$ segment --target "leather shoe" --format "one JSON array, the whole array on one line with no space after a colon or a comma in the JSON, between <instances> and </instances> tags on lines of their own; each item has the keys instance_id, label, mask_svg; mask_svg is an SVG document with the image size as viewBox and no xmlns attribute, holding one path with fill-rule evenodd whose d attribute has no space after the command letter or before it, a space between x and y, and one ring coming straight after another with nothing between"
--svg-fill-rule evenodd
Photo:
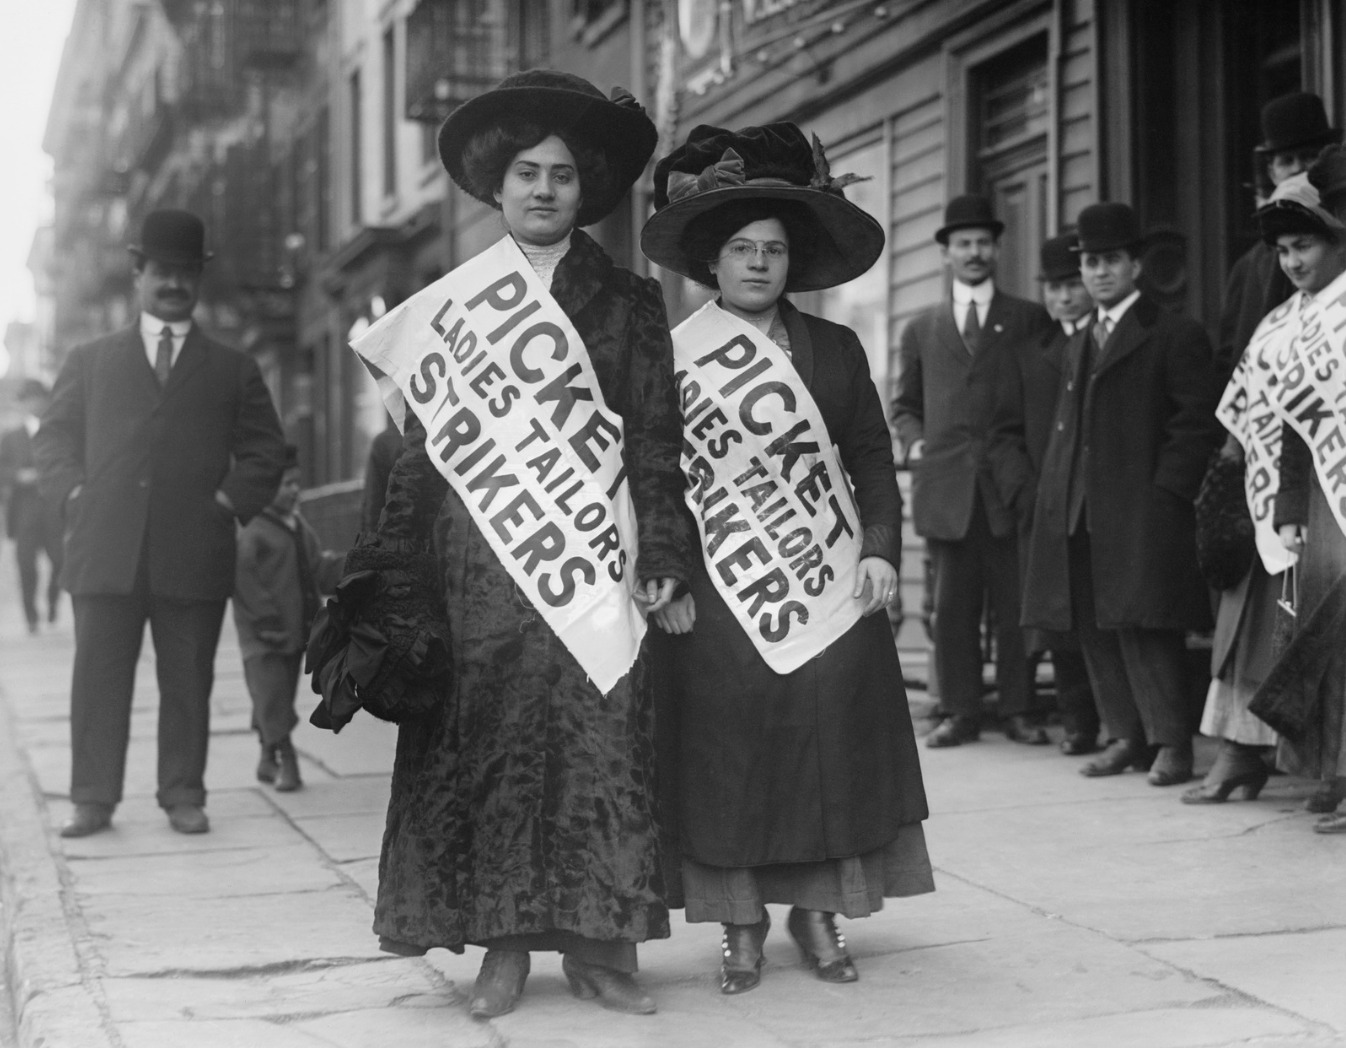
<instances>
[{"instance_id":1,"label":"leather shoe","mask_svg":"<svg viewBox=\"0 0 1346 1048\"><path fill-rule=\"evenodd\" d=\"M275 781L275 787L278 792L291 792L300 789L303 784L301 779L297 762L297 757L290 738L288 736L275 746L279 762L277 775Z\"/></svg>"},{"instance_id":2,"label":"leather shoe","mask_svg":"<svg viewBox=\"0 0 1346 1048\"><path fill-rule=\"evenodd\" d=\"M488 949L475 982L469 1012L473 1018L482 1019L494 1018L512 1011L522 993L530 968L530 956L527 951L498 949Z\"/></svg>"},{"instance_id":3,"label":"leather shoe","mask_svg":"<svg viewBox=\"0 0 1346 1048\"><path fill-rule=\"evenodd\" d=\"M1193 776L1193 752L1190 742L1182 745L1164 745L1160 747L1148 774L1147 780L1150 785L1161 787L1188 782Z\"/></svg>"},{"instance_id":4,"label":"leather shoe","mask_svg":"<svg viewBox=\"0 0 1346 1048\"><path fill-rule=\"evenodd\" d=\"M565 954L562 961L562 968L574 996L580 999L596 999L605 1009L632 1014L654 1014L657 1009L654 1001L643 992L630 974L603 966L582 961Z\"/></svg>"},{"instance_id":5,"label":"leather shoe","mask_svg":"<svg viewBox=\"0 0 1346 1048\"><path fill-rule=\"evenodd\" d=\"M1094 752L1098 749L1097 742L1097 731L1093 735L1080 731L1068 731L1060 744L1061 753L1071 756L1085 755Z\"/></svg>"},{"instance_id":6,"label":"leather shoe","mask_svg":"<svg viewBox=\"0 0 1346 1048\"><path fill-rule=\"evenodd\" d=\"M728 995L742 993L755 988L760 982L760 973L763 961L763 945L770 928L770 915L764 911L761 920L752 924L735 924L725 923L722 944L723 958L721 976L721 993Z\"/></svg>"},{"instance_id":7,"label":"leather shoe","mask_svg":"<svg viewBox=\"0 0 1346 1048\"><path fill-rule=\"evenodd\" d=\"M70 816L59 831L61 838L81 838L110 828L113 806L99 803L76 803Z\"/></svg>"},{"instance_id":8,"label":"leather shoe","mask_svg":"<svg viewBox=\"0 0 1346 1048\"><path fill-rule=\"evenodd\" d=\"M185 803L172 806L168 811L169 824L174 831L184 834L202 834L209 831L209 821L202 807Z\"/></svg>"},{"instance_id":9,"label":"leather shoe","mask_svg":"<svg viewBox=\"0 0 1346 1048\"><path fill-rule=\"evenodd\" d=\"M1314 791L1306 799L1304 807L1307 811L1322 814L1335 812L1346 792L1346 779L1336 778L1326 781L1320 781Z\"/></svg>"},{"instance_id":10,"label":"leather shoe","mask_svg":"<svg viewBox=\"0 0 1346 1048\"><path fill-rule=\"evenodd\" d=\"M278 771L278 766L275 746L262 743L258 764L255 773L257 781L266 784L271 784L275 782Z\"/></svg>"},{"instance_id":11,"label":"leather shoe","mask_svg":"<svg viewBox=\"0 0 1346 1048\"><path fill-rule=\"evenodd\" d=\"M1033 746L1047 745L1050 741L1044 726L1031 722L1025 715L1015 715L1004 721L1004 735L1011 741Z\"/></svg>"},{"instance_id":12,"label":"leather shoe","mask_svg":"<svg viewBox=\"0 0 1346 1048\"><path fill-rule=\"evenodd\" d=\"M930 748L944 748L957 746L967 742L977 741L979 737L979 729L975 719L964 715L948 716L928 734L925 745Z\"/></svg>"},{"instance_id":13,"label":"leather shoe","mask_svg":"<svg viewBox=\"0 0 1346 1048\"><path fill-rule=\"evenodd\" d=\"M850 983L858 980L858 973L846 949L844 939L836 930L834 913L792 907L787 922L787 928L799 949L806 965L815 971L819 979L835 983Z\"/></svg>"},{"instance_id":14,"label":"leather shoe","mask_svg":"<svg viewBox=\"0 0 1346 1048\"><path fill-rule=\"evenodd\" d=\"M1103 777L1119 774L1146 758L1144 745L1134 740L1126 739L1115 739L1110 741L1102 753L1081 767L1080 774L1089 777Z\"/></svg>"}]
</instances>

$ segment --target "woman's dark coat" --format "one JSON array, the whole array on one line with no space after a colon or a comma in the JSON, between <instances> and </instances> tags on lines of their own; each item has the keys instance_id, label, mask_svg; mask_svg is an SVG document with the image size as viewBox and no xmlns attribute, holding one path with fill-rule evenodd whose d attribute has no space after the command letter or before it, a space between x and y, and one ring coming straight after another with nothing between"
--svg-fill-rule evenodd
<instances>
[{"instance_id":1,"label":"woman's dark coat","mask_svg":"<svg viewBox=\"0 0 1346 1048\"><path fill-rule=\"evenodd\" d=\"M1193 503L1208 461L1222 434L1214 415L1219 393L1206 334L1195 321L1166 312L1143 295L1125 312L1102 353L1093 353L1083 419L1077 419L1073 374L1062 390L1037 489L1024 592L1024 625L1059 630L1072 628L1068 559L1068 501L1070 469L1078 430L1084 456L1097 623L1101 628L1208 629L1211 620L1209 594L1197 568ZM1088 329L1075 333L1065 353L1068 361L1078 360L1081 340L1093 337Z\"/></svg>"},{"instance_id":2,"label":"woman's dark coat","mask_svg":"<svg viewBox=\"0 0 1346 1048\"><path fill-rule=\"evenodd\" d=\"M885 614L862 619L823 653L791 673L780 676L769 668L709 580L703 558L697 558L691 585L697 618L691 634L660 638L675 673L667 704L660 706L660 741L676 740L676 751L664 765L676 771L674 808L682 852L705 864L735 867L858 856L894 840L900 826L924 820L928 812L901 671ZM878 555L900 564L901 499L896 485L889 433L860 342L849 328L801 313L782 300L793 362L812 394L853 485L865 535L862 555Z\"/></svg>"},{"instance_id":3,"label":"woman's dark coat","mask_svg":"<svg viewBox=\"0 0 1346 1048\"><path fill-rule=\"evenodd\" d=\"M381 860L375 929L388 947L404 952L440 946L461 952L463 945L509 935L562 932L599 940L635 942L668 935L668 918L654 816L652 711L642 660L607 696L601 695L560 640L523 598L465 508L427 458L422 427L409 425L404 449L391 475L380 537L434 537L444 575L455 668L455 681L442 709L425 722L401 725ZM666 318L659 284L616 268L595 242L577 230L553 278L551 293L584 339L608 407L624 419L626 460L639 529L638 579L688 576L691 545L681 508L680 423Z\"/></svg>"}]
</instances>

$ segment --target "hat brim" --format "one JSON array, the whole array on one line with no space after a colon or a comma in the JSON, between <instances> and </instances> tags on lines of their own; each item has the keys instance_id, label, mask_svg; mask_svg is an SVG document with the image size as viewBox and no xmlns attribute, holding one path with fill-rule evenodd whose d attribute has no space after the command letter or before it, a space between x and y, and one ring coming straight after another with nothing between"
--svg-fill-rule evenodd
<instances>
[{"instance_id":1,"label":"hat brim","mask_svg":"<svg viewBox=\"0 0 1346 1048\"><path fill-rule=\"evenodd\" d=\"M1146 245L1146 237L1138 238L1120 238L1104 240L1096 242L1082 242L1079 246L1070 247L1071 252L1081 255L1086 254L1099 254L1119 250L1125 250L1137 255Z\"/></svg>"},{"instance_id":2,"label":"hat brim","mask_svg":"<svg viewBox=\"0 0 1346 1048\"><path fill-rule=\"evenodd\" d=\"M937 230L935 234L935 240L942 245L947 244L950 235L957 230L973 228L982 228L990 230L993 237L999 238L1005 229L1004 223L997 220L991 220L958 222L944 226Z\"/></svg>"},{"instance_id":3,"label":"hat brim","mask_svg":"<svg viewBox=\"0 0 1346 1048\"><path fill-rule=\"evenodd\" d=\"M1081 278L1081 273L1078 267L1071 269L1067 269L1063 268L1040 272L1036 278L1040 283L1057 282L1072 279Z\"/></svg>"},{"instance_id":4,"label":"hat brim","mask_svg":"<svg viewBox=\"0 0 1346 1048\"><path fill-rule=\"evenodd\" d=\"M164 263L174 265L204 264L214 258L213 252L206 251L199 255L183 252L169 251L158 249L147 250L139 245L127 245L127 252L137 259L151 258Z\"/></svg>"},{"instance_id":5,"label":"hat brim","mask_svg":"<svg viewBox=\"0 0 1346 1048\"><path fill-rule=\"evenodd\" d=\"M1262 156L1308 148L1340 144L1343 139L1343 129L1331 128L1324 134L1293 142L1285 143L1263 143L1254 147L1255 154Z\"/></svg>"},{"instance_id":6,"label":"hat brim","mask_svg":"<svg viewBox=\"0 0 1346 1048\"><path fill-rule=\"evenodd\" d=\"M657 144L658 132L644 112L619 105L597 95L555 87L529 86L492 89L462 104L449 115L438 133L438 148L441 161L455 183L466 193L498 210L500 206L492 191L486 191L468 181L463 168L463 148L478 131L507 118L523 119L558 131L571 133L606 156L613 182L608 194L597 194L581 185L582 203L577 218L578 227L595 224L613 211L644 170Z\"/></svg>"},{"instance_id":7,"label":"hat brim","mask_svg":"<svg viewBox=\"0 0 1346 1048\"><path fill-rule=\"evenodd\" d=\"M717 286L706 260L691 258L680 243L689 222L727 202L748 199L775 199L799 202L809 208L817 223L820 236L811 257L801 265L793 260L784 290L790 292L821 290L843 284L867 272L881 256L885 241L883 229L873 217L842 196L796 185L761 186L745 185L713 189L669 203L649 218L641 232L641 251L654 263L709 287Z\"/></svg>"}]
</instances>

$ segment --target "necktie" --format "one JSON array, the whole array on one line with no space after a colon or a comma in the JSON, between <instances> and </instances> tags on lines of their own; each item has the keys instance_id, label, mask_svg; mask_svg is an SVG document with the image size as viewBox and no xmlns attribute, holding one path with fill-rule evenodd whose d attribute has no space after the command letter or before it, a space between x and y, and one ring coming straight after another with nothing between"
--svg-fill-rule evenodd
<instances>
[{"instance_id":1,"label":"necktie","mask_svg":"<svg viewBox=\"0 0 1346 1048\"><path fill-rule=\"evenodd\" d=\"M157 347L154 367L156 376L161 387L166 386L171 368L172 361L173 339L171 327L166 325L163 329Z\"/></svg>"},{"instance_id":2,"label":"necktie","mask_svg":"<svg viewBox=\"0 0 1346 1048\"><path fill-rule=\"evenodd\" d=\"M1112 320L1108 317L1104 315L1094 327L1093 331L1096 343L1100 352L1105 348L1107 340L1110 336L1112 328Z\"/></svg>"},{"instance_id":3,"label":"necktie","mask_svg":"<svg viewBox=\"0 0 1346 1048\"><path fill-rule=\"evenodd\" d=\"M962 332L962 337L969 352L975 354L979 346L981 331L976 302L970 302L967 308L967 313Z\"/></svg>"}]
</instances>

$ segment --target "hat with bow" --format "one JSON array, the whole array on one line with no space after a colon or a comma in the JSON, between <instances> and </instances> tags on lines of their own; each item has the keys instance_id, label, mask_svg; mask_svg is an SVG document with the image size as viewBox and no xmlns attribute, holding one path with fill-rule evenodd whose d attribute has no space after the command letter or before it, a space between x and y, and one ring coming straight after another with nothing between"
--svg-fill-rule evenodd
<instances>
[{"instance_id":1,"label":"hat with bow","mask_svg":"<svg viewBox=\"0 0 1346 1048\"><path fill-rule=\"evenodd\" d=\"M1275 188L1268 203L1256 211L1254 216L1264 240L1273 245L1280 235L1306 233L1320 235L1332 240L1341 238L1346 228L1333 214L1321 206L1319 191L1312 183L1308 173L1301 172L1284 180Z\"/></svg>"},{"instance_id":2,"label":"hat with bow","mask_svg":"<svg viewBox=\"0 0 1346 1048\"><path fill-rule=\"evenodd\" d=\"M693 129L684 145L659 161L654 172L655 210L640 233L643 254L662 267L712 287L716 284L705 259L696 256L685 235L691 222L722 205L745 200L782 200L802 205L814 225L811 247L802 257L792 254L786 292L817 290L842 284L866 272L881 255L885 241L883 229L870 215L846 199L843 188L862 179L854 175L832 176L822 145L815 134L810 142L795 124L782 122L733 131L704 124Z\"/></svg>"},{"instance_id":3,"label":"hat with bow","mask_svg":"<svg viewBox=\"0 0 1346 1048\"><path fill-rule=\"evenodd\" d=\"M575 74L545 69L534 69L511 75L491 89L459 106L444 122L437 137L440 159L455 183L467 193L498 210L500 205L494 196L495 186L483 187L465 176L463 151L475 134L503 120L524 120L581 140L588 146L604 154L612 177L606 190L581 185L582 203L576 220L579 227L596 223L614 210L633 183L641 176L657 144L657 131L642 107L626 88L616 87L608 98L594 85Z\"/></svg>"}]
</instances>

